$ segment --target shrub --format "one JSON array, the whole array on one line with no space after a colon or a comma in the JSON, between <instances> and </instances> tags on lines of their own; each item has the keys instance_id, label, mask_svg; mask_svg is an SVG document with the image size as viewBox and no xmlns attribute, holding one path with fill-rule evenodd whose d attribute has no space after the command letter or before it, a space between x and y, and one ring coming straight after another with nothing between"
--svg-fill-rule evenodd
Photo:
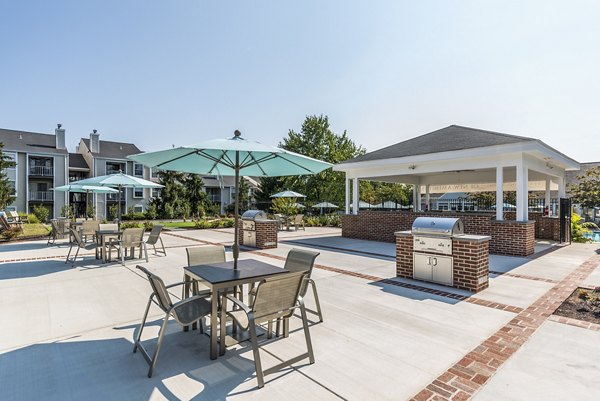
<instances>
[{"instance_id":1,"label":"shrub","mask_svg":"<svg viewBox=\"0 0 600 401\"><path fill-rule=\"evenodd\" d=\"M145 213L145 218L152 220L156 219L158 214L157 206L155 204L151 203L147 208L146 212Z\"/></svg>"},{"instance_id":2,"label":"shrub","mask_svg":"<svg viewBox=\"0 0 600 401\"><path fill-rule=\"evenodd\" d=\"M63 205L61 209L61 217L65 217L69 219L73 219L74 217L74 207L71 205Z\"/></svg>"},{"instance_id":3,"label":"shrub","mask_svg":"<svg viewBox=\"0 0 600 401\"><path fill-rule=\"evenodd\" d=\"M590 242L591 238L587 238L583 235L592 231L589 229L598 229L598 226L596 224L589 222L584 222L581 216L575 213L572 213L571 220L571 227L572 241L581 243L586 242Z\"/></svg>"},{"instance_id":4,"label":"shrub","mask_svg":"<svg viewBox=\"0 0 600 401\"><path fill-rule=\"evenodd\" d=\"M50 210L46 207L40 204L34 206L32 211L35 216L37 217L38 221L45 223L47 220L50 213Z\"/></svg>"},{"instance_id":5,"label":"shrub","mask_svg":"<svg viewBox=\"0 0 600 401\"><path fill-rule=\"evenodd\" d=\"M38 218L34 214L31 214L27 215L28 220L30 224L39 224L40 222Z\"/></svg>"},{"instance_id":6,"label":"shrub","mask_svg":"<svg viewBox=\"0 0 600 401\"><path fill-rule=\"evenodd\" d=\"M113 204L108 207L109 216L110 217L108 218L113 220L118 218L119 209L119 205L117 204Z\"/></svg>"},{"instance_id":7,"label":"shrub","mask_svg":"<svg viewBox=\"0 0 600 401\"><path fill-rule=\"evenodd\" d=\"M147 231L151 231L154 226L154 223L150 221L144 221L143 225L146 232Z\"/></svg>"},{"instance_id":8,"label":"shrub","mask_svg":"<svg viewBox=\"0 0 600 401\"><path fill-rule=\"evenodd\" d=\"M141 224L140 223L132 222L126 222L121 224L121 229L134 228L140 228Z\"/></svg>"}]
</instances>

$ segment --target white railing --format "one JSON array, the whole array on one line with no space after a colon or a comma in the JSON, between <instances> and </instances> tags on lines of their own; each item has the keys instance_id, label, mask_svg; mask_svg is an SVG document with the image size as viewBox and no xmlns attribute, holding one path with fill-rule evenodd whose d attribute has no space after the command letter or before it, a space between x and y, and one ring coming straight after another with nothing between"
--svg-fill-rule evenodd
<instances>
[{"instance_id":1,"label":"white railing","mask_svg":"<svg viewBox=\"0 0 600 401\"><path fill-rule=\"evenodd\" d=\"M53 167L41 166L37 166L31 165L29 170L29 174L31 175L40 176L53 176Z\"/></svg>"},{"instance_id":2,"label":"white railing","mask_svg":"<svg viewBox=\"0 0 600 401\"><path fill-rule=\"evenodd\" d=\"M53 197L54 193L51 191L30 191L29 194L29 200L32 201L53 201Z\"/></svg>"}]
</instances>

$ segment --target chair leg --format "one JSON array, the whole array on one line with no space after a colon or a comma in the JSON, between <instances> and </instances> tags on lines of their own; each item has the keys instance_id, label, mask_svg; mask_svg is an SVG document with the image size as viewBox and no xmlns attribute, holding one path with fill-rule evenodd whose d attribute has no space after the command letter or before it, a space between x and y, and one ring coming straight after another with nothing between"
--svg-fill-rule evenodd
<instances>
[{"instance_id":1,"label":"chair leg","mask_svg":"<svg viewBox=\"0 0 600 401\"><path fill-rule=\"evenodd\" d=\"M316 304L317 314L319 317L319 321L323 323L323 318L319 299L317 291L315 282L311 279L309 279L309 282L312 288L315 301Z\"/></svg>"},{"instance_id":2,"label":"chair leg","mask_svg":"<svg viewBox=\"0 0 600 401\"><path fill-rule=\"evenodd\" d=\"M69 257L71 253L73 247L72 242L68 253L68 254L66 258L65 264L67 264L69 261Z\"/></svg>"},{"instance_id":3,"label":"chair leg","mask_svg":"<svg viewBox=\"0 0 600 401\"><path fill-rule=\"evenodd\" d=\"M76 259L78 255L78 253L80 249L80 248L78 245L76 252L72 261L72 266L74 266L76 261Z\"/></svg>"},{"instance_id":4,"label":"chair leg","mask_svg":"<svg viewBox=\"0 0 600 401\"><path fill-rule=\"evenodd\" d=\"M273 326L273 321L271 320L269 320L267 324L267 339L271 339L272 338Z\"/></svg>"},{"instance_id":5,"label":"chair leg","mask_svg":"<svg viewBox=\"0 0 600 401\"><path fill-rule=\"evenodd\" d=\"M162 253L166 256L166 251L162 238L159 237L159 238L161 245L162 249Z\"/></svg>"},{"instance_id":6,"label":"chair leg","mask_svg":"<svg viewBox=\"0 0 600 401\"><path fill-rule=\"evenodd\" d=\"M152 360L148 373L148 377L151 378L152 376L153 371L157 362L157 361L164 336L166 331L166 327L168 322L169 317L169 313L166 313L163 323L161 327L157 344L157 347L153 357Z\"/></svg>"},{"instance_id":7,"label":"chair leg","mask_svg":"<svg viewBox=\"0 0 600 401\"><path fill-rule=\"evenodd\" d=\"M145 251L145 258L147 264L149 260L148 257L148 252L146 243L143 243L144 253ZM141 258L141 255L140 256Z\"/></svg>"},{"instance_id":8,"label":"chair leg","mask_svg":"<svg viewBox=\"0 0 600 401\"><path fill-rule=\"evenodd\" d=\"M133 353L136 353L139 344L141 339L142 333L148 314L152 301L152 295L149 299L143 318L140 325L139 330L137 337L138 338L135 338L134 344Z\"/></svg>"},{"instance_id":9,"label":"chair leg","mask_svg":"<svg viewBox=\"0 0 600 401\"><path fill-rule=\"evenodd\" d=\"M289 318L283 318L283 336L284 338L288 338L289 336Z\"/></svg>"},{"instance_id":10,"label":"chair leg","mask_svg":"<svg viewBox=\"0 0 600 401\"><path fill-rule=\"evenodd\" d=\"M249 323L249 328L250 338L252 346L255 365L256 373L258 384L258 388L264 387L264 375L262 369L262 365L258 345L256 333L256 328L254 318L251 314L249 317L248 315Z\"/></svg>"},{"instance_id":11,"label":"chair leg","mask_svg":"<svg viewBox=\"0 0 600 401\"><path fill-rule=\"evenodd\" d=\"M303 325L307 347L307 348L309 359L310 364L313 364L315 362L311 339L309 329L307 315L305 307L303 302L301 299L300 303L300 307L302 318Z\"/></svg>"}]
</instances>

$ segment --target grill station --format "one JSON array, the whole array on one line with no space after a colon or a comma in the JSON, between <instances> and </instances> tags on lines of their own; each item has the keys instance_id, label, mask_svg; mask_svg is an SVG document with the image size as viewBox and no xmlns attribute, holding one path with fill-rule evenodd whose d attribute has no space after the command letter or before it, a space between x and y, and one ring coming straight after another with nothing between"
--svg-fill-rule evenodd
<instances>
[{"instance_id":1,"label":"grill station","mask_svg":"<svg viewBox=\"0 0 600 401\"><path fill-rule=\"evenodd\" d=\"M435 282L446 285L453 286L453 276L452 237L458 235L464 235L463 223L457 218L417 217L413 223L411 232L413 235L413 255L414 277L416 279Z\"/></svg>"},{"instance_id":2,"label":"grill station","mask_svg":"<svg viewBox=\"0 0 600 401\"><path fill-rule=\"evenodd\" d=\"M240 244L251 247L255 247L263 249L277 247L277 221L267 219L267 215L264 211L258 210L248 210L242 214L241 218L242 222L242 228L240 231Z\"/></svg>"},{"instance_id":3,"label":"grill station","mask_svg":"<svg viewBox=\"0 0 600 401\"><path fill-rule=\"evenodd\" d=\"M486 236L465 235L462 221L458 218L428 217L417 217L413 222L411 231L396 232L397 252L397 273L399 277L411 278L459 288L477 292L487 287L489 271L489 243L490 237Z\"/></svg>"}]
</instances>

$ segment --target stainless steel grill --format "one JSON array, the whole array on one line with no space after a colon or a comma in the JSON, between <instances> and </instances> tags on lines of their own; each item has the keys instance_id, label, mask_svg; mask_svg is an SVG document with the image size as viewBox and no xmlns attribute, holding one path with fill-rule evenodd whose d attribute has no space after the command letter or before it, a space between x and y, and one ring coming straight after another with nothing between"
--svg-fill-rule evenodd
<instances>
[{"instance_id":1,"label":"stainless steel grill","mask_svg":"<svg viewBox=\"0 0 600 401\"><path fill-rule=\"evenodd\" d=\"M242 214L242 226L243 244L247 246L256 246L256 220L264 220L268 218L265 212L260 210L248 210Z\"/></svg>"},{"instance_id":2,"label":"stainless steel grill","mask_svg":"<svg viewBox=\"0 0 600 401\"><path fill-rule=\"evenodd\" d=\"M419 217L414 220L411 231L413 235L428 235L448 237L464 234L464 229L462 221L458 218L449 218L427 217Z\"/></svg>"},{"instance_id":3,"label":"stainless steel grill","mask_svg":"<svg viewBox=\"0 0 600 401\"><path fill-rule=\"evenodd\" d=\"M414 278L449 285L453 285L453 266L452 247L452 237L465 234L462 221L458 218L418 217L413 223L411 232L413 235L413 272Z\"/></svg>"}]
</instances>

